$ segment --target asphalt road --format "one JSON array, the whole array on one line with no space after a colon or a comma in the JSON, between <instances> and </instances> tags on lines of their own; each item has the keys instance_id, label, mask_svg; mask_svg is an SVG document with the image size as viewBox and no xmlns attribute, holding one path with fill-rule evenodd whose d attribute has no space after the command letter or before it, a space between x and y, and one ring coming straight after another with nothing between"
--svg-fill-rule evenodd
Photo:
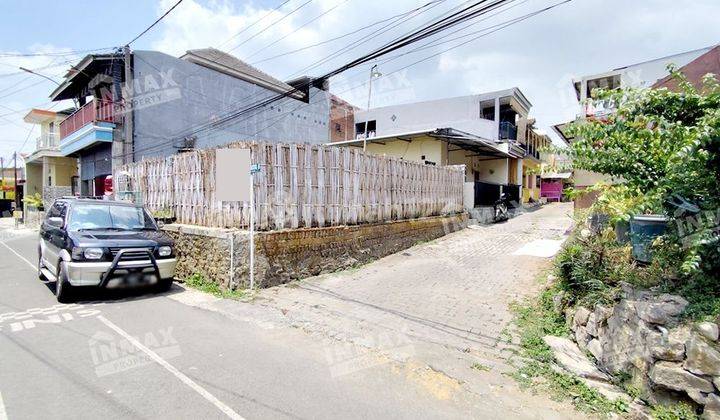
<instances>
[{"instance_id":1,"label":"asphalt road","mask_svg":"<svg viewBox=\"0 0 720 420\"><path fill-rule=\"evenodd\" d=\"M432 391L389 363L349 363L339 370L337 361L344 349L315 339L294 328L266 328L251 320L240 320L183 303L179 296L197 294L176 286L168 293L160 295L149 292L109 294L87 293L78 304L58 305L53 294L53 283L46 284L37 278L35 266L37 242L36 233L10 234L8 230L0 233L0 419L65 418L309 418L469 418L473 414L472 402L438 398Z\"/></svg>"}]
</instances>

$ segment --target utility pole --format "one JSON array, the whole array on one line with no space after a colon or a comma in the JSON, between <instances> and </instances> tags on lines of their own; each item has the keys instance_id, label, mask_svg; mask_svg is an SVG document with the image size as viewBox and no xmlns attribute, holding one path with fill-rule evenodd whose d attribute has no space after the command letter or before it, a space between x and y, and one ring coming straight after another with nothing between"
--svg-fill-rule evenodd
<instances>
[{"instance_id":1,"label":"utility pole","mask_svg":"<svg viewBox=\"0 0 720 420\"><path fill-rule=\"evenodd\" d=\"M0 157L0 188L2 188L2 199L6 198L5 197L5 191L4 186L5 188L4 177L4 157Z\"/></svg>"},{"instance_id":2,"label":"utility pole","mask_svg":"<svg viewBox=\"0 0 720 420\"><path fill-rule=\"evenodd\" d=\"M378 65L374 65L371 67L369 83L368 100L367 111L369 112L371 104L372 80L375 77L379 77L383 75L377 70ZM366 120L364 126L363 151L366 151L368 132L368 123L369 115L367 115Z\"/></svg>"},{"instance_id":3,"label":"utility pole","mask_svg":"<svg viewBox=\"0 0 720 420\"><path fill-rule=\"evenodd\" d=\"M125 45L123 49L124 55L124 62L125 84L127 88L123 93L130 97L123 97L123 102L125 106L124 113L124 119L123 121L125 132L124 144L125 142L123 163L128 163L134 160L133 124L134 124L133 118L134 114L132 100L133 84L132 55L129 45Z\"/></svg>"},{"instance_id":4,"label":"utility pole","mask_svg":"<svg viewBox=\"0 0 720 420\"><path fill-rule=\"evenodd\" d=\"M18 184L17 181L17 152L14 152L13 157L14 163L13 161L14 171L14 195L15 207L16 211L19 206Z\"/></svg>"}]
</instances>

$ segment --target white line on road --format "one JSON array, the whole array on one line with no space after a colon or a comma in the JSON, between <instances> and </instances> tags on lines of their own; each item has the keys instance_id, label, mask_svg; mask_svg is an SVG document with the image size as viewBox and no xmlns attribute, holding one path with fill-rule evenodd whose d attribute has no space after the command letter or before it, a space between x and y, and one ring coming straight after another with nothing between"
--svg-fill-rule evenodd
<instances>
[{"instance_id":1,"label":"white line on road","mask_svg":"<svg viewBox=\"0 0 720 420\"><path fill-rule=\"evenodd\" d=\"M118 326L102 316L96 317L107 326L113 330L149 356L153 360L170 372L180 380L194 390L203 397L232 419L241 420L245 419L233 410L191 379L162 358L156 353L141 343Z\"/></svg>"},{"instance_id":2,"label":"white line on road","mask_svg":"<svg viewBox=\"0 0 720 420\"><path fill-rule=\"evenodd\" d=\"M1 391L0 394L0 420L8 420L8 418L4 403Z\"/></svg>"},{"instance_id":3,"label":"white line on road","mask_svg":"<svg viewBox=\"0 0 720 420\"><path fill-rule=\"evenodd\" d=\"M9 246L5 243L4 242L0 242L3 246L4 246L19 258L21 259L28 264L31 268L36 269L36 265L32 263Z\"/></svg>"}]
</instances>

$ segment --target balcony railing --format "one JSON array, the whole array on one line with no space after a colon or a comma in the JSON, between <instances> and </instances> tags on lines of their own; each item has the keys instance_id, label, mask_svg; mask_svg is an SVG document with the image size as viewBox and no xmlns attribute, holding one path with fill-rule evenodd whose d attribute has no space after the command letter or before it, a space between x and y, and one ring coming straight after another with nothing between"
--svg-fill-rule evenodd
<instances>
[{"instance_id":1,"label":"balcony railing","mask_svg":"<svg viewBox=\"0 0 720 420\"><path fill-rule=\"evenodd\" d=\"M39 136L36 140L36 150L58 149L59 145L59 137L57 133L53 132L49 132Z\"/></svg>"},{"instance_id":2,"label":"balcony railing","mask_svg":"<svg viewBox=\"0 0 720 420\"><path fill-rule=\"evenodd\" d=\"M506 121L501 121L499 127L499 139L511 139L513 140L517 139L517 127L513 123Z\"/></svg>"},{"instance_id":3,"label":"balcony railing","mask_svg":"<svg viewBox=\"0 0 720 420\"><path fill-rule=\"evenodd\" d=\"M92 100L72 114L60 123L60 139L64 138L88 124L98 122L103 122L120 123L122 116L122 106L111 101L101 100Z\"/></svg>"}]
</instances>

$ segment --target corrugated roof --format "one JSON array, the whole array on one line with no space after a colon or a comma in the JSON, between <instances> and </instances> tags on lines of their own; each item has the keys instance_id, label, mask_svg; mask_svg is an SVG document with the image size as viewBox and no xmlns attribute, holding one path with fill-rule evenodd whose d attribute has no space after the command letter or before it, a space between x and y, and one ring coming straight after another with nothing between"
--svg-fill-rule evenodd
<instances>
[{"instance_id":1,"label":"corrugated roof","mask_svg":"<svg viewBox=\"0 0 720 420\"><path fill-rule=\"evenodd\" d=\"M293 87L256 68L229 54L214 48L204 48L200 49L189 50L180 58L194 63L223 73L276 91L280 93L286 93L296 91ZM304 96L299 92L295 92L293 96Z\"/></svg>"}]
</instances>

